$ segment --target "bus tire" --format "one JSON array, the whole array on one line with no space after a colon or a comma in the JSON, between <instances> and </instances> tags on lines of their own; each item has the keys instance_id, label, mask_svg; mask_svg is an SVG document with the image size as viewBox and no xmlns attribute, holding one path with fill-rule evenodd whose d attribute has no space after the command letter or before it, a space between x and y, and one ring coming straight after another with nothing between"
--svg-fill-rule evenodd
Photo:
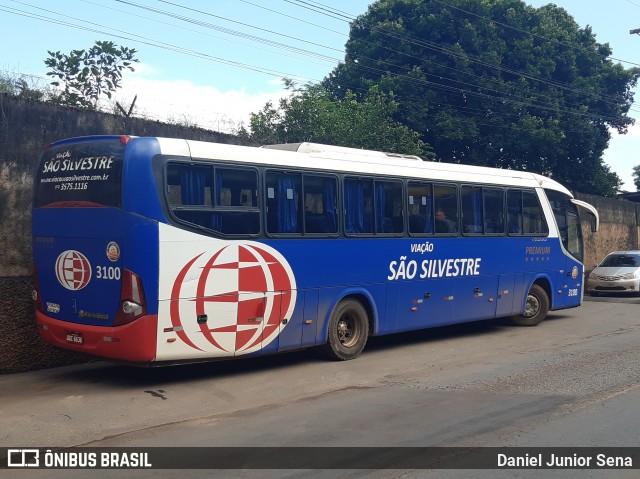
<instances>
[{"instance_id":1,"label":"bus tire","mask_svg":"<svg viewBox=\"0 0 640 479\"><path fill-rule=\"evenodd\" d=\"M351 360L356 358L363 350L367 341L369 330L368 314L365 308L359 301L352 299L345 299L338 303L331 315L328 327L328 340L325 346L325 351L331 359L338 360Z\"/></svg>"},{"instance_id":2,"label":"bus tire","mask_svg":"<svg viewBox=\"0 0 640 479\"><path fill-rule=\"evenodd\" d=\"M524 312L521 315L513 316L512 320L516 325L523 326L536 326L545 319L550 307L550 302L546 291L540 286L536 284L533 284L530 289L527 296Z\"/></svg>"}]
</instances>

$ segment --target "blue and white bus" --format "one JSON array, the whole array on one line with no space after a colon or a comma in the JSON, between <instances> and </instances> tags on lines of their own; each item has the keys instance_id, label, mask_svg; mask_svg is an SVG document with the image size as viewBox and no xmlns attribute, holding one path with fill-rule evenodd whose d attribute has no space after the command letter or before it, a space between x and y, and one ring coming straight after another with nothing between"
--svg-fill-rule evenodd
<instances>
[{"instance_id":1,"label":"blue and white bus","mask_svg":"<svg viewBox=\"0 0 640 479\"><path fill-rule=\"evenodd\" d=\"M574 199L568 190L553 180L533 173L423 161L416 157L306 143L257 148L165 138L118 136L92 136L59 141L45 148L35 178L33 205L34 296L39 333L47 343L79 352L139 364L164 364L273 353L322 345L337 360L353 359L361 353L369 336L510 316L519 325L536 326L550 311L580 306L583 294L583 242L577 203L598 217L595 209Z\"/></svg>"}]
</instances>

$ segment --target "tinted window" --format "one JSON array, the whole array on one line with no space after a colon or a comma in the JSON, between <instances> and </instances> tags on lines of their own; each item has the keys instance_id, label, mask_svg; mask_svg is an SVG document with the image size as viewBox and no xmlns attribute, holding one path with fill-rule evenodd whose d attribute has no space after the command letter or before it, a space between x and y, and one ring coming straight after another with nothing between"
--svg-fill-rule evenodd
<instances>
[{"instance_id":1,"label":"tinted window","mask_svg":"<svg viewBox=\"0 0 640 479\"><path fill-rule=\"evenodd\" d=\"M548 226L536 193L534 191L518 190L509 190L507 193L507 233L514 235L543 235L548 234Z\"/></svg>"},{"instance_id":2,"label":"tinted window","mask_svg":"<svg viewBox=\"0 0 640 479\"><path fill-rule=\"evenodd\" d=\"M409 229L410 234L432 234L434 230L433 225L433 198L432 185L413 182L409 182L407 194Z\"/></svg>"},{"instance_id":3,"label":"tinted window","mask_svg":"<svg viewBox=\"0 0 640 479\"><path fill-rule=\"evenodd\" d=\"M303 223L302 214L303 210L302 205L302 184L301 175L297 173L289 173L273 171L266 172L266 200L267 232L275 234L302 233Z\"/></svg>"},{"instance_id":4,"label":"tinted window","mask_svg":"<svg viewBox=\"0 0 640 479\"><path fill-rule=\"evenodd\" d=\"M334 234L338 232L337 211L337 179L334 177L330 177L310 175L303 175L304 197L304 212L305 233L316 234Z\"/></svg>"},{"instance_id":5,"label":"tinted window","mask_svg":"<svg viewBox=\"0 0 640 479\"><path fill-rule=\"evenodd\" d=\"M534 192L523 191L522 198L523 229L523 233L532 235L547 234L548 232L548 228L537 194Z\"/></svg>"},{"instance_id":6,"label":"tinted window","mask_svg":"<svg viewBox=\"0 0 640 479\"><path fill-rule=\"evenodd\" d=\"M36 176L34 188L34 207L70 203L66 205L90 206L95 205L119 207L121 203L121 184L122 168L125 146L119 139L104 139L56 146L43 153Z\"/></svg>"},{"instance_id":7,"label":"tinted window","mask_svg":"<svg viewBox=\"0 0 640 479\"><path fill-rule=\"evenodd\" d=\"M564 247L568 251L577 259L582 262L583 260L583 246L582 231L578 211L576 205L571 202L571 198L566 194L553 190L545 190L547 196L549 200L558 228L560 237Z\"/></svg>"},{"instance_id":8,"label":"tinted window","mask_svg":"<svg viewBox=\"0 0 640 479\"><path fill-rule=\"evenodd\" d=\"M484 188L483 191L484 211L485 233L490 234L503 234L505 230L504 225L505 214L504 213L504 190L497 188Z\"/></svg>"},{"instance_id":9,"label":"tinted window","mask_svg":"<svg viewBox=\"0 0 640 479\"><path fill-rule=\"evenodd\" d=\"M374 217L373 210L374 206L373 195L373 181L369 179L349 178L345 178L344 183L345 232L349 234L373 233L374 227Z\"/></svg>"},{"instance_id":10,"label":"tinted window","mask_svg":"<svg viewBox=\"0 0 640 479\"><path fill-rule=\"evenodd\" d=\"M457 201L457 187L450 185L435 185L434 186L435 220L435 233L454 234L458 232Z\"/></svg>"},{"instance_id":11,"label":"tinted window","mask_svg":"<svg viewBox=\"0 0 640 479\"><path fill-rule=\"evenodd\" d=\"M403 233L404 229L403 221L402 202L402 183L398 182L391 182L375 181L375 190L376 233Z\"/></svg>"},{"instance_id":12,"label":"tinted window","mask_svg":"<svg viewBox=\"0 0 640 479\"><path fill-rule=\"evenodd\" d=\"M483 233L483 210L482 187L475 187L463 186L461 192L461 203L463 227L463 232L471 234L479 234Z\"/></svg>"},{"instance_id":13,"label":"tinted window","mask_svg":"<svg viewBox=\"0 0 640 479\"><path fill-rule=\"evenodd\" d=\"M254 235L260 232L260 218L257 202L257 174L256 170L237 168L214 168L210 166L184 163L170 163L167 168L166 193L169 207L174 217L183 222L223 234L230 235L246 234Z\"/></svg>"}]
</instances>

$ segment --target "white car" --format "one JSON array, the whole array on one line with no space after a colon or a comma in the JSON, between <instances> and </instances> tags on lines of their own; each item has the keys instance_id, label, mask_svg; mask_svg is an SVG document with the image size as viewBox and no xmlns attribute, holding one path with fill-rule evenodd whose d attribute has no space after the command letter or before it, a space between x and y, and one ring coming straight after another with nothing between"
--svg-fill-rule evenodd
<instances>
[{"instance_id":1,"label":"white car","mask_svg":"<svg viewBox=\"0 0 640 479\"><path fill-rule=\"evenodd\" d=\"M640 293L640 251L636 250L630 251L616 251L608 254L602 261L589 275L587 282L587 290L589 294L595 296L601 293Z\"/></svg>"}]
</instances>

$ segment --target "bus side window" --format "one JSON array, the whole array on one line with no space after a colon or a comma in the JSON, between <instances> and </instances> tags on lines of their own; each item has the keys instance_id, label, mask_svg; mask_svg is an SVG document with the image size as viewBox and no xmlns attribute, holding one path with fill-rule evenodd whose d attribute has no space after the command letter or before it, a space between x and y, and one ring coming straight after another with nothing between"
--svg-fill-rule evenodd
<instances>
[{"instance_id":1,"label":"bus side window","mask_svg":"<svg viewBox=\"0 0 640 479\"><path fill-rule=\"evenodd\" d=\"M485 233L490 234L504 234L505 230L504 225L504 191L500 188L483 188L484 215L485 227Z\"/></svg>"},{"instance_id":2,"label":"bus side window","mask_svg":"<svg viewBox=\"0 0 640 479\"><path fill-rule=\"evenodd\" d=\"M212 168L205 166L198 166L190 164L176 164L168 164L167 171L167 196L172 213L180 220L203 227L210 228L211 212L206 210L211 208L210 196L211 188Z\"/></svg>"},{"instance_id":3,"label":"bus side window","mask_svg":"<svg viewBox=\"0 0 640 479\"><path fill-rule=\"evenodd\" d=\"M429 234L433 234L434 230L433 223L434 223L433 214L433 200L432 185L423 183L409 182L408 187L408 197L409 233L413 235Z\"/></svg>"},{"instance_id":4,"label":"bus side window","mask_svg":"<svg viewBox=\"0 0 640 479\"><path fill-rule=\"evenodd\" d=\"M403 233L404 229L402 209L402 183L396 181L390 182L375 181L375 207L376 233Z\"/></svg>"},{"instance_id":5,"label":"bus side window","mask_svg":"<svg viewBox=\"0 0 640 479\"><path fill-rule=\"evenodd\" d=\"M463 186L461 190L462 225L463 227L462 232L470 234L483 234L483 226L482 211L483 207L482 200L482 188L480 187Z\"/></svg>"},{"instance_id":6,"label":"bus side window","mask_svg":"<svg viewBox=\"0 0 640 479\"><path fill-rule=\"evenodd\" d=\"M216 168L215 184L212 201L216 208L208 227L224 234L258 234L260 230L260 216L257 203L257 171L249 169Z\"/></svg>"},{"instance_id":7,"label":"bus side window","mask_svg":"<svg viewBox=\"0 0 640 479\"><path fill-rule=\"evenodd\" d=\"M268 171L266 174L266 200L267 210L266 214L267 220L267 232L274 234L302 233L302 208L300 204L302 200L301 187L301 175L274 171Z\"/></svg>"},{"instance_id":8,"label":"bus side window","mask_svg":"<svg viewBox=\"0 0 640 479\"><path fill-rule=\"evenodd\" d=\"M522 207L522 191L518 190L508 190L507 195L507 233L515 235L521 235L523 231L522 222L523 224Z\"/></svg>"},{"instance_id":9,"label":"bus side window","mask_svg":"<svg viewBox=\"0 0 640 479\"><path fill-rule=\"evenodd\" d=\"M531 234L535 235L540 234L548 234L548 227L540 204L537 195L533 192L523 192L523 230L525 234Z\"/></svg>"},{"instance_id":10,"label":"bus side window","mask_svg":"<svg viewBox=\"0 0 640 479\"><path fill-rule=\"evenodd\" d=\"M305 233L313 233L334 234L338 232L337 224L337 179L334 177L329 177L308 175L304 175L303 179L304 195L305 195L304 206Z\"/></svg>"},{"instance_id":11,"label":"bus side window","mask_svg":"<svg viewBox=\"0 0 640 479\"><path fill-rule=\"evenodd\" d=\"M373 226L374 222L373 213L373 181L368 179L352 178L344 178L344 187L345 233L352 234L373 233Z\"/></svg>"},{"instance_id":12,"label":"bus side window","mask_svg":"<svg viewBox=\"0 0 640 479\"><path fill-rule=\"evenodd\" d=\"M210 167L202 166L195 166L187 164L171 164L167 167L169 180L167 183L167 192L170 206L200 206L211 205L207 192L210 191L210 186L212 170Z\"/></svg>"},{"instance_id":13,"label":"bus side window","mask_svg":"<svg viewBox=\"0 0 640 479\"><path fill-rule=\"evenodd\" d=\"M457 187L450 185L434 185L434 198L436 215L435 217L436 233L453 234L458 233L458 206Z\"/></svg>"}]
</instances>

